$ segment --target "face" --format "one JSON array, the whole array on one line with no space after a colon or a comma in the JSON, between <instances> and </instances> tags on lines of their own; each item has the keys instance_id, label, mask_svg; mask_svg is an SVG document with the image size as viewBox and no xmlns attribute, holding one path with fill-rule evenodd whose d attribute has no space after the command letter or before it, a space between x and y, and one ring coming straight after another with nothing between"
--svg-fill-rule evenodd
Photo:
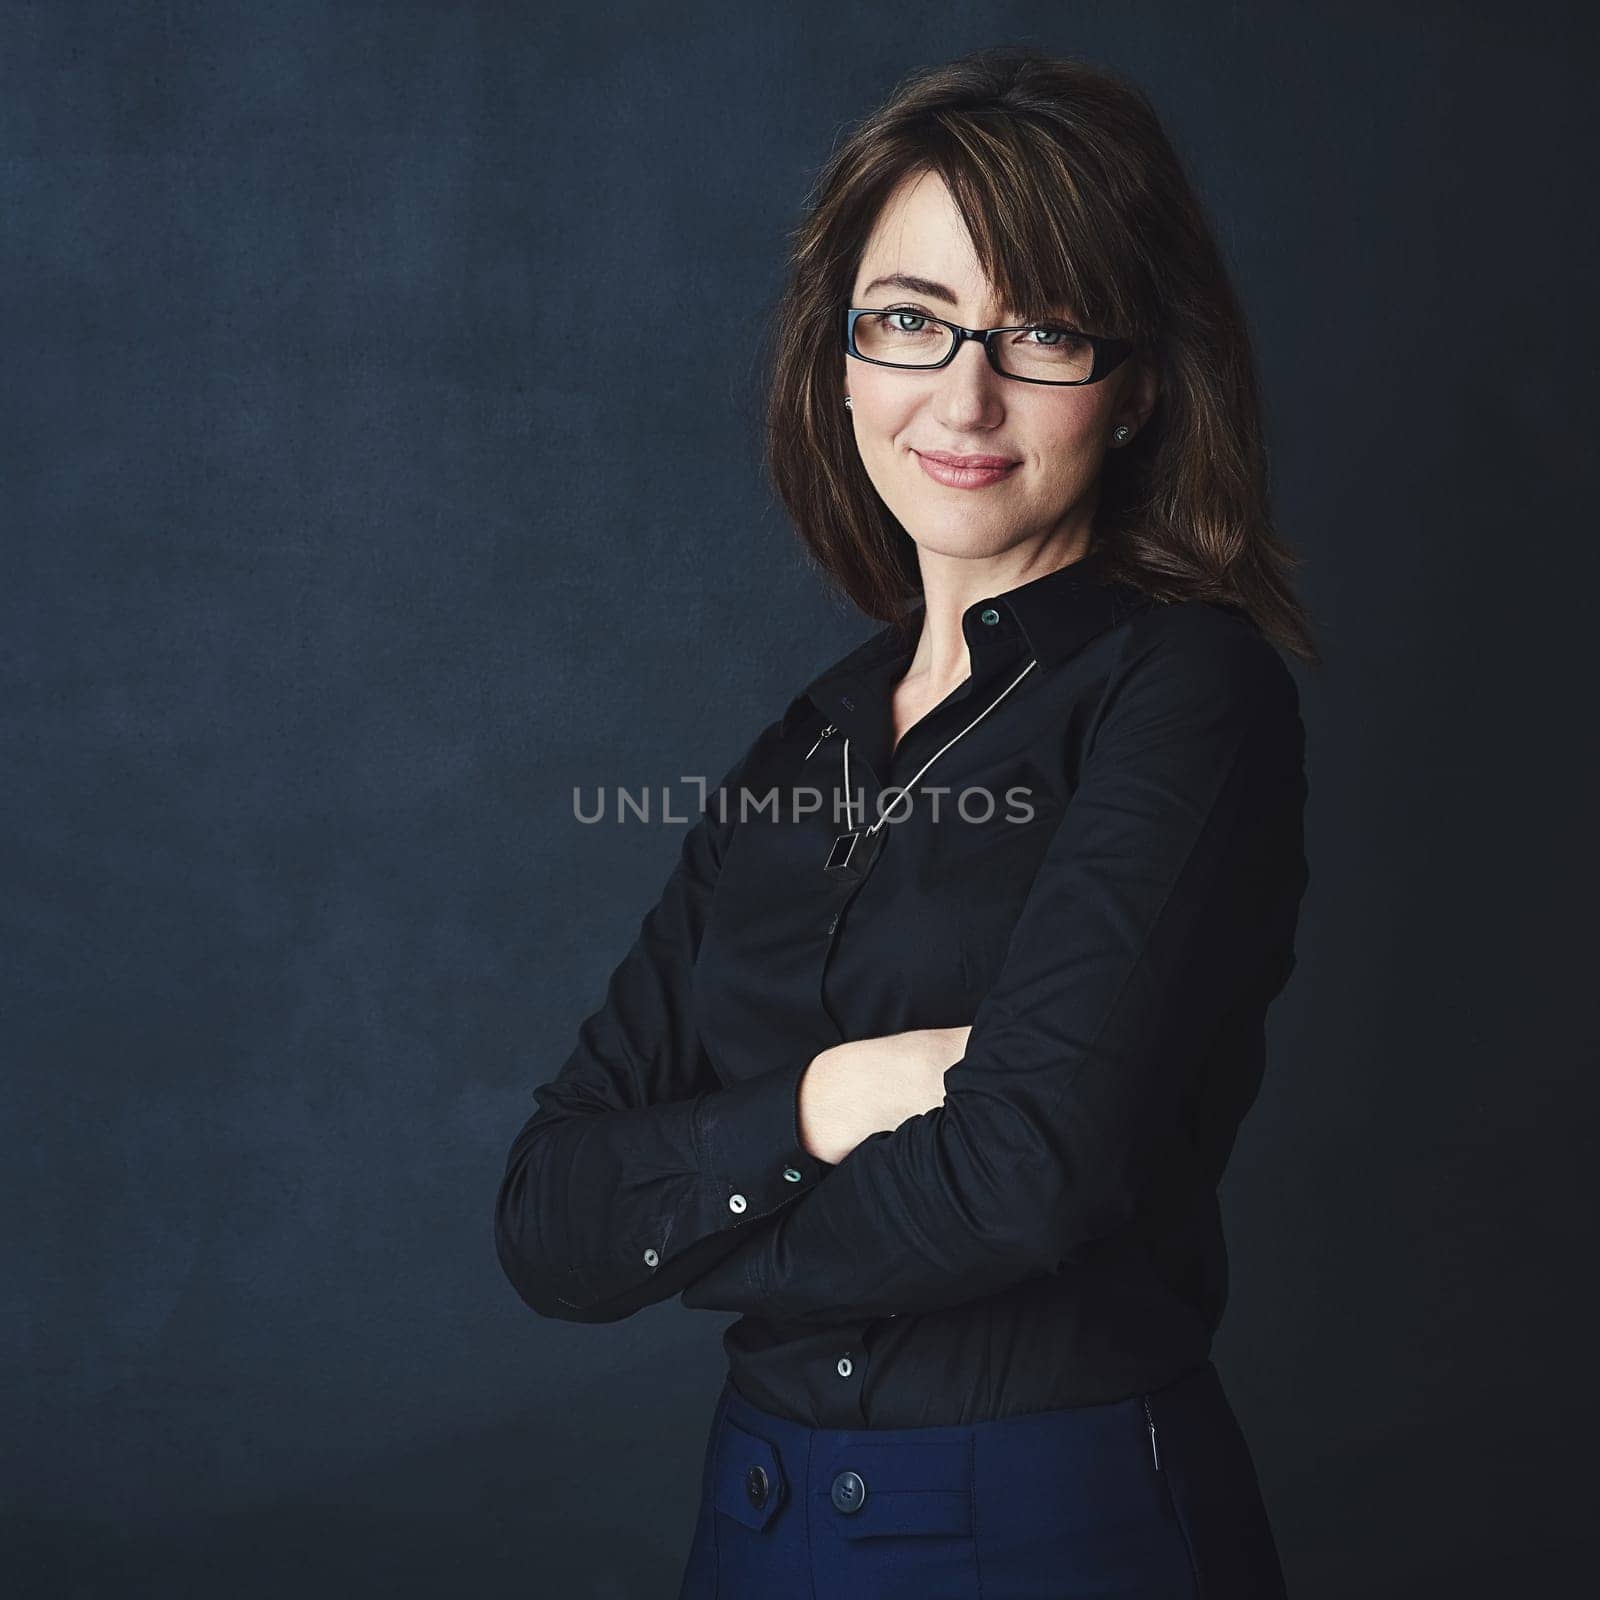
<instances>
[{"instance_id":1,"label":"face","mask_svg":"<svg viewBox=\"0 0 1600 1600\"><path fill-rule=\"evenodd\" d=\"M1087 546L1099 473L1115 427L1125 423L1136 432L1154 404L1153 379L1133 357L1096 384L1054 387L1017 381L995 371L977 341L965 341L948 367L924 372L891 368L845 357L843 392L852 397L850 414L864 467L886 505L923 552L955 557L989 557L1018 547ZM957 208L939 175L925 172L908 178L885 204L866 248L852 288L851 306L904 308L971 327L1001 326L1019 320L994 299ZM1000 475L937 469L925 458L927 453L998 458L1012 465ZM921 289L887 280L898 274L925 280Z\"/></svg>"}]
</instances>

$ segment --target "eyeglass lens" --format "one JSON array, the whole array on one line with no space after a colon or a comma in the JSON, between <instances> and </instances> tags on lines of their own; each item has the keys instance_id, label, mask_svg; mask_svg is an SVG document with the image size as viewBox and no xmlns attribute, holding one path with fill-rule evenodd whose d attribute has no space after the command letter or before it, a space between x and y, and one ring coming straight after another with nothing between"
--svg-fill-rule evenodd
<instances>
[{"instance_id":1,"label":"eyeglass lens","mask_svg":"<svg viewBox=\"0 0 1600 1600\"><path fill-rule=\"evenodd\" d=\"M949 327L922 314L900 310L867 313L856 318L854 327L857 352L869 359L907 367L936 366L947 358L957 337ZM1088 377L1094 368L1095 348L1086 337L1044 324L999 335L991 344L1001 369L1016 376L1058 382L1080 381Z\"/></svg>"}]
</instances>

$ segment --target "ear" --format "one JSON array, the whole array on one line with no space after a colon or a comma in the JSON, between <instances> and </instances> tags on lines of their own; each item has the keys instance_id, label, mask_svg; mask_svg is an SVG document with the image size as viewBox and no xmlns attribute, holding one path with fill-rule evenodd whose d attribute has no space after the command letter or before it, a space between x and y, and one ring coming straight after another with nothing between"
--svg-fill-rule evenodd
<instances>
[{"instance_id":1,"label":"ear","mask_svg":"<svg viewBox=\"0 0 1600 1600\"><path fill-rule=\"evenodd\" d=\"M1155 408L1160 392L1160 381L1155 362L1143 356L1133 356L1126 365L1128 374L1112 417L1113 426L1125 424L1133 428L1136 434L1144 425Z\"/></svg>"}]
</instances>

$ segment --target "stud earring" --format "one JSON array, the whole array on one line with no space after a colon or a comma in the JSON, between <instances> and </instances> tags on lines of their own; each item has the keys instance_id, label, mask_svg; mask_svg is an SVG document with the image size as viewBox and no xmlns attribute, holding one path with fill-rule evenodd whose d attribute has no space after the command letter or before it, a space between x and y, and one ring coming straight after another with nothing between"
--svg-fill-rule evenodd
<instances>
[{"instance_id":1,"label":"stud earring","mask_svg":"<svg viewBox=\"0 0 1600 1600\"><path fill-rule=\"evenodd\" d=\"M1116 428L1113 433L1113 438L1116 443L1120 444L1125 443L1132 435L1132 429L1124 424Z\"/></svg>"},{"instance_id":2,"label":"stud earring","mask_svg":"<svg viewBox=\"0 0 1600 1600\"><path fill-rule=\"evenodd\" d=\"M848 409L852 409L852 402L851 397L847 395L844 398L844 406Z\"/></svg>"}]
</instances>

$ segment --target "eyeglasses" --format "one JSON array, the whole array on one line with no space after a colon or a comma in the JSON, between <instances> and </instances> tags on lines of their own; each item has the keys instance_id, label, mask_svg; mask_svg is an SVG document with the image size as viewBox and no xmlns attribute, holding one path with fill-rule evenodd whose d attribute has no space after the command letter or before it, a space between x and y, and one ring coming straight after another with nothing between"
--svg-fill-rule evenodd
<instances>
[{"instance_id":1,"label":"eyeglasses","mask_svg":"<svg viewBox=\"0 0 1600 1600\"><path fill-rule=\"evenodd\" d=\"M904 307L896 308L848 308L845 313L844 337L847 354L870 363L900 368L935 369L948 366L966 340L980 340L995 372L1025 382L1055 385L1085 385L1103 380L1135 350L1133 342L1089 334L1064 324L1036 323L1021 327L972 329Z\"/></svg>"}]
</instances>

